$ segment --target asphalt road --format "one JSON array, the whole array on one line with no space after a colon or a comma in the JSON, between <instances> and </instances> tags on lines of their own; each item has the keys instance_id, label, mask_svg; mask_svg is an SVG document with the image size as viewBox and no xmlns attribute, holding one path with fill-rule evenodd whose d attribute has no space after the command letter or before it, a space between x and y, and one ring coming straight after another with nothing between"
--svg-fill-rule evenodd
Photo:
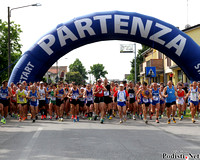
<instances>
[{"instance_id":1,"label":"asphalt road","mask_svg":"<svg viewBox=\"0 0 200 160\"><path fill-rule=\"evenodd\" d=\"M175 124L171 123L169 126L166 122L166 119L162 119L158 125L155 121L149 121L148 126L141 120L129 120L125 123L119 125L119 119L106 120L104 124L100 124L99 121L80 120L80 122L73 123L72 121L68 119L63 122L44 120L39 120L34 124L30 119L20 123L17 120L9 118L6 125L1 125L0 130L0 160L78 160L80 159L91 160L95 159L100 160L150 160L173 159L186 159L186 155L190 157L189 159L200 159L200 123L192 124L190 120L186 119L179 121Z\"/></svg>"}]
</instances>

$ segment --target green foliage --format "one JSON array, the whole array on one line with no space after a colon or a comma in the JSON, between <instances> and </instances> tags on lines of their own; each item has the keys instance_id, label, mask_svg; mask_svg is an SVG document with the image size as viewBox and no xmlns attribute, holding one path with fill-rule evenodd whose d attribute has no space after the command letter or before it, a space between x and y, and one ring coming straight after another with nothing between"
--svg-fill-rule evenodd
<instances>
[{"instance_id":1,"label":"green foliage","mask_svg":"<svg viewBox=\"0 0 200 160\"><path fill-rule=\"evenodd\" d=\"M86 76L87 74L85 67L83 66L81 61L77 58L72 65L71 63L69 67L71 73L72 72L79 72L81 76L82 76L84 80L89 78Z\"/></svg>"},{"instance_id":2,"label":"green foliage","mask_svg":"<svg viewBox=\"0 0 200 160\"><path fill-rule=\"evenodd\" d=\"M139 81L139 76L138 78L139 72L139 66L142 62L143 64L143 58L142 53L148 49L150 48L150 47L143 45L142 44L142 49L138 50L138 53L136 59L136 67L137 77L137 81ZM131 66L132 68L130 72L130 74L128 78L128 80L136 81L135 80L135 75L134 77L135 73L135 57L131 62Z\"/></svg>"},{"instance_id":3,"label":"green foliage","mask_svg":"<svg viewBox=\"0 0 200 160\"><path fill-rule=\"evenodd\" d=\"M105 69L104 71L105 66L104 68L103 64L98 64L100 63L96 64L92 65L94 66L90 66L91 71L89 73L93 75L94 75L94 76L97 82L97 78L98 79L102 77L105 77L106 73L107 75L108 73Z\"/></svg>"},{"instance_id":4,"label":"green foliage","mask_svg":"<svg viewBox=\"0 0 200 160\"><path fill-rule=\"evenodd\" d=\"M85 84L85 80L84 79L80 73L81 72L67 72L66 75L66 79L64 80L68 83L75 82L78 84L83 84L81 85Z\"/></svg>"},{"instance_id":5,"label":"green foliage","mask_svg":"<svg viewBox=\"0 0 200 160\"><path fill-rule=\"evenodd\" d=\"M2 22L1 18L0 21L0 71L1 71L7 67L8 67L8 23L6 22ZM21 50L22 45L19 43L20 39L20 33L23 31L20 29L20 25L14 24L14 22L11 22L10 25L10 33L11 51L11 64L19 58L22 53ZM9 80L8 79L8 69L7 69L0 73L0 82L1 82L5 79ZM14 63L11 67L11 72L13 68L15 64Z\"/></svg>"}]
</instances>

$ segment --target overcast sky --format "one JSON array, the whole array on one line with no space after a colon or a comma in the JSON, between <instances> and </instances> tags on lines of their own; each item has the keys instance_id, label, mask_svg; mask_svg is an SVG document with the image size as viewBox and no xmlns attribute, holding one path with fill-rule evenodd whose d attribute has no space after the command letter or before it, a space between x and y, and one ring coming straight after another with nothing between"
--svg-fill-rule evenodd
<instances>
[{"instance_id":1,"label":"overcast sky","mask_svg":"<svg viewBox=\"0 0 200 160\"><path fill-rule=\"evenodd\" d=\"M183 30L187 22L192 26L200 23L200 0L188 0L188 9L187 6L187 0L125 0L121 1L111 0L103 0L99 1L91 0L24 0L0 0L0 17L3 21L7 21L7 7L9 6L12 8L38 3L43 5L39 7L31 7L14 10L11 13L11 20L20 25L23 32L21 35L21 44L23 44L22 53L26 51L39 39L45 34L55 28L58 24L66 22L74 18L96 12L117 10L121 11L136 12L154 17L160 19L177 27ZM134 54L120 54L120 44L133 44L132 42L120 41L107 41L105 42L99 42L87 45L76 49L67 54L59 60L59 65L69 65L77 58L79 58L88 71L92 65L98 63L102 63L108 72L107 78L112 79L123 79L125 74L130 74L131 65L130 62L134 56ZM137 44L137 50L141 48L141 44Z\"/></svg>"}]
</instances>

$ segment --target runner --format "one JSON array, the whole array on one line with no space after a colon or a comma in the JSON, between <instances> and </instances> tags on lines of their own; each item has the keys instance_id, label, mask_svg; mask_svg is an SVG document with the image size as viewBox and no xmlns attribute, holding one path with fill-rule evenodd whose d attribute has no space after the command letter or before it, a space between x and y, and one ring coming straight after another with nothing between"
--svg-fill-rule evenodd
<instances>
[{"instance_id":1,"label":"runner","mask_svg":"<svg viewBox=\"0 0 200 160\"><path fill-rule=\"evenodd\" d=\"M9 99L12 95L12 93L11 88L6 85L8 85L8 81L4 81L3 80L2 85L0 89L0 98L1 96L0 101L0 107L2 111L1 113L2 119L1 118L1 123L6 124L6 120L8 113L8 107L10 103L10 99Z\"/></svg>"},{"instance_id":2,"label":"runner","mask_svg":"<svg viewBox=\"0 0 200 160\"><path fill-rule=\"evenodd\" d=\"M117 105L119 113L120 121L120 123L123 123L123 120L125 123L127 119L126 118L126 100L127 98L129 103L130 100L129 95L127 91L125 90L124 89L124 85L122 84L118 85L120 86L118 91L115 92L113 96L116 97L117 97Z\"/></svg>"},{"instance_id":3,"label":"runner","mask_svg":"<svg viewBox=\"0 0 200 160\"><path fill-rule=\"evenodd\" d=\"M83 114L82 118L87 118L87 114L86 113L87 109L86 104L86 100L84 96L85 89L82 87L80 89L79 104L79 106L80 116L82 112Z\"/></svg>"},{"instance_id":4,"label":"runner","mask_svg":"<svg viewBox=\"0 0 200 160\"><path fill-rule=\"evenodd\" d=\"M172 119L175 124L176 122L175 118L174 115L175 117L176 106L176 102L177 92L176 88L172 85L172 81L168 81L167 85L168 84L166 87L165 87L163 92L164 92L166 100L167 114L168 119L168 123L169 125L171 121L170 117L172 112Z\"/></svg>"},{"instance_id":5,"label":"runner","mask_svg":"<svg viewBox=\"0 0 200 160\"><path fill-rule=\"evenodd\" d=\"M30 99L30 105L32 117L33 121L31 122L35 123L36 117L36 113L38 113L38 99L40 99L40 95L38 91L37 91L35 86L31 85L30 87L30 91L28 93L28 99Z\"/></svg>"},{"instance_id":6,"label":"runner","mask_svg":"<svg viewBox=\"0 0 200 160\"><path fill-rule=\"evenodd\" d=\"M64 87L66 95L64 99L64 110L66 114L67 118L69 118L70 106L69 98L68 97L70 87L66 82L65 87L65 89Z\"/></svg>"},{"instance_id":7,"label":"runner","mask_svg":"<svg viewBox=\"0 0 200 160\"><path fill-rule=\"evenodd\" d=\"M176 101L179 112L179 119L180 121L184 118L183 117L184 106L186 93L185 92L182 88L182 83L178 83L177 98L177 100Z\"/></svg>"},{"instance_id":8,"label":"runner","mask_svg":"<svg viewBox=\"0 0 200 160\"><path fill-rule=\"evenodd\" d=\"M100 123L102 123L103 125L104 119L104 113L105 115L104 106L104 91L108 91L107 90L104 86L102 86L101 82L102 84L102 80L100 79L97 80L97 85L95 85L93 89L93 93L95 97L94 96L94 101L95 115L94 120L97 120L97 116L99 115L99 110L101 113Z\"/></svg>"},{"instance_id":9,"label":"runner","mask_svg":"<svg viewBox=\"0 0 200 160\"><path fill-rule=\"evenodd\" d=\"M108 85L108 81L106 77L104 80L104 84L103 85L106 89L106 91L104 91L104 103L105 105L104 110L105 112L108 111L108 119L111 120L112 118L112 111L113 109L112 102L111 87L109 83Z\"/></svg>"},{"instance_id":10,"label":"runner","mask_svg":"<svg viewBox=\"0 0 200 160\"><path fill-rule=\"evenodd\" d=\"M159 118L160 103L161 92L160 91L157 86L157 83L154 82L153 85L153 87L151 91L152 97L152 106L151 111L151 115L152 117L154 112L155 114L155 107L156 109L156 123L159 123L158 116Z\"/></svg>"},{"instance_id":11,"label":"runner","mask_svg":"<svg viewBox=\"0 0 200 160\"><path fill-rule=\"evenodd\" d=\"M164 85L162 82L160 85L160 93L161 91L160 100L160 113L159 118L160 120L162 116L163 118L163 114L165 110L165 102L164 89Z\"/></svg>"},{"instance_id":12,"label":"runner","mask_svg":"<svg viewBox=\"0 0 200 160\"><path fill-rule=\"evenodd\" d=\"M130 102L128 104L128 112L130 112L130 117L133 113L133 120L136 120L136 115L135 115L137 111L137 107L135 101L136 103L135 97L135 93L136 93L132 82L130 80L129 84L129 88L127 90L128 93L130 98Z\"/></svg>"},{"instance_id":13,"label":"runner","mask_svg":"<svg viewBox=\"0 0 200 160\"><path fill-rule=\"evenodd\" d=\"M49 99L50 97L49 110L49 115L50 115L49 119L52 120L53 110L55 114L56 112L56 121L58 117L58 116L56 104L56 96L55 98L54 94L56 91L56 84L52 84L54 85L51 85L50 90L50 95Z\"/></svg>"},{"instance_id":14,"label":"runner","mask_svg":"<svg viewBox=\"0 0 200 160\"><path fill-rule=\"evenodd\" d=\"M44 84L41 80L40 85L38 88L38 89L40 96L39 103L39 107L41 115L41 120L48 118L46 117L47 113L45 106L46 103L45 100L46 95L47 91L45 87L44 88Z\"/></svg>"},{"instance_id":15,"label":"runner","mask_svg":"<svg viewBox=\"0 0 200 160\"><path fill-rule=\"evenodd\" d=\"M84 96L86 99L87 113L89 121L90 120L92 120L93 108L94 106L93 93L92 89L91 84L87 84L86 89L84 95Z\"/></svg>"},{"instance_id":16,"label":"runner","mask_svg":"<svg viewBox=\"0 0 200 160\"><path fill-rule=\"evenodd\" d=\"M190 96L190 107L192 119L192 122L195 123L196 121L195 119L196 109L198 105L199 101L199 96L200 88L197 87L197 82L195 81L191 84L193 84L193 87L191 87L189 93L188 91L188 96Z\"/></svg>"},{"instance_id":17,"label":"runner","mask_svg":"<svg viewBox=\"0 0 200 160\"><path fill-rule=\"evenodd\" d=\"M66 94L65 90L62 85L61 82L58 82L58 86L54 93L54 95L56 98L57 113L59 118L59 121L63 122L64 118L63 120L64 106L64 99Z\"/></svg>"},{"instance_id":18,"label":"runner","mask_svg":"<svg viewBox=\"0 0 200 160\"><path fill-rule=\"evenodd\" d=\"M71 107L71 111L72 117L70 118L74 121L72 122L78 122L79 120L79 115L78 117L79 111L79 100L78 102L79 96L79 90L75 82L72 82L72 88L69 92L69 94L68 98L70 99Z\"/></svg>"},{"instance_id":19,"label":"runner","mask_svg":"<svg viewBox=\"0 0 200 160\"><path fill-rule=\"evenodd\" d=\"M152 96L149 88L147 88L147 83L145 82L143 82L142 88L138 91L137 96L138 99L141 100L143 112L144 118L144 120L146 124L148 123L147 118L147 112L150 105L150 99ZM140 94L140 98L139 96Z\"/></svg>"},{"instance_id":20,"label":"runner","mask_svg":"<svg viewBox=\"0 0 200 160\"><path fill-rule=\"evenodd\" d=\"M16 118L17 118L17 113L18 115L17 109L17 105L16 94L17 88L14 84L13 82L11 85L12 96L10 100L10 105L11 103L10 110L11 117Z\"/></svg>"},{"instance_id":21,"label":"runner","mask_svg":"<svg viewBox=\"0 0 200 160\"><path fill-rule=\"evenodd\" d=\"M115 117L116 116L118 111L117 106L117 97L115 97L113 96L113 116ZM112 95L114 95L115 92L119 90L119 87L117 82L115 82L115 85L112 89Z\"/></svg>"},{"instance_id":22,"label":"runner","mask_svg":"<svg viewBox=\"0 0 200 160\"><path fill-rule=\"evenodd\" d=\"M27 105L27 91L23 89L25 87L21 84L20 83L19 88L16 92L17 98L17 103L19 108L20 114L19 122L26 120L26 112L24 107Z\"/></svg>"}]
</instances>

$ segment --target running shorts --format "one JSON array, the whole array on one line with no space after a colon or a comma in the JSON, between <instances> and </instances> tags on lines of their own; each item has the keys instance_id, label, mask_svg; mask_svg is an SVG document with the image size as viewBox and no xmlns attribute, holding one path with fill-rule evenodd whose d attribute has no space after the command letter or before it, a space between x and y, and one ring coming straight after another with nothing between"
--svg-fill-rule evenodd
<instances>
[{"instance_id":1,"label":"running shorts","mask_svg":"<svg viewBox=\"0 0 200 160\"><path fill-rule=\"evenodd\" d=\"M107 104L112 103L112 98L108 96L104 96L104 103Z\"/></svg>"},{"instance_id":2,"label":"running shorts","mask_svg":"<svg viewBox=\"0 0 200 160\"><path fill-rule=\"evenodd\" d=\"M175 105L176 103L176 101L174 101L170 103L168 102L166 102L166 107L168 107L168 108L172 106L170 105Z\"/></svg>"},{"instance_id":3,"label":"running shorts","mask_svg":"<svg viewBox=\"0 0 200 160\"><path fill-rule=\"evenodd\" d=\"M9 99L7 99L3 100L5 99L0 99L0 103L2 103L4 107L10 106L9 105L10 102Z\"/></svg>"},{"instance_id":4,"label":"running shorts","mask_svg":"<svg viewBox=\"0 0 200 160\"><path fill-rule=\"evenodd\" d=\"M104 97L94 97L94 103L99 103L104 102Z\"/></svg>"},{"instance_id":5,"label":"running shorts","mask_svg":"<svg viewBox=\"0 0 200 160\"><path fill-rule=\"evenodd\" d=\"M62 103L63 105L64 101L60 99L56 99L56 106L60 107Z\"/></svg>"},{"instance_id":6,"label":"running shorts","mask_svg":"<svg viewBox=\"0 0 200 160\"><path fill-rule=\"evenodd\" d=\"M121 107L127 106L126 105L126 103L124 102L117 102L117 105Z\"/></svg>"}]
</instances>

